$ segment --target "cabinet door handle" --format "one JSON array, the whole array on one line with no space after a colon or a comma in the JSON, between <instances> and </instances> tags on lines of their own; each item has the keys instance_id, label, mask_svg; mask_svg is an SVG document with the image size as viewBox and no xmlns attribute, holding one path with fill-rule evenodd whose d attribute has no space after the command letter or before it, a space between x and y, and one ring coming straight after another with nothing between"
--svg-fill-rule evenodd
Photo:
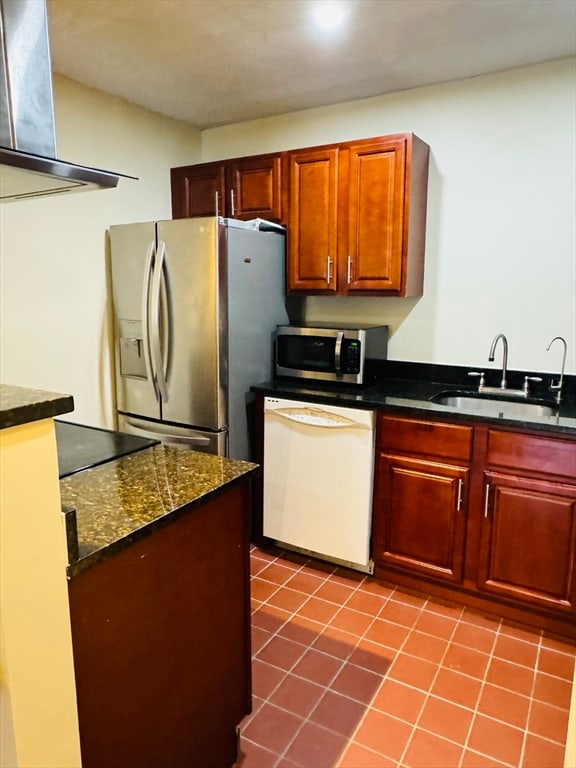
<instances>
[{"instance_id":1,"label":"cabinet door handle","mask_svg":"<svg viewBox=\"0 0 576 768\"><path fill-rule=\"evenodd\" d=\"M350 284L352 280L352 257L349 255L347 259L347 283Z\"/></svg>"},{"instance_id":2,"label":"cabinet door handle","mask_svg":"<svg viewBox=\"0 0 576 768\"><path fill-rule=\"evenodd\" d=\"M327 284L330 285L332 278L332 259L329 257L327 257Z\"/></svg>"},{"instance_id":3,"label":"cabinet door handle","mask_svg":"<svg viewBox=\"0 0 576 768\"><path fill-rule=\"evenodd\" d=\"M219 194L216 190L215 195L215 215L218 216L219 216Z\"/></svg>"},{"instance_id":4,"label":"cabinet door handle","mask_svg":"<svg viewBox=\"0 0 576 768\"><path fill-rule=\"evenodd\" d=\"M490 491L490 485L488 482L485 486L485 490L484 511L484 517L487 518L488 516L489 499Z\"/></svg>"},{"instance_id":5,"label":"cabinet door handle","mask_svg":"<svg viewBox=\"0 0 576 768\"><path fill-rule=\"evenodd\" d=\"M462 502L462 500L463 480L460 478L458 481L458 485L457 506L457 511L460 511Z\"/></svg>"},{"instance_id":6,"label":"cabinet door handle","mask_svg":"<svg viewBox=\"0 0 576 768\"><path fill-rule=\"evenodd\" d=\"M234 217L235 213L235 198L234 189L230 189L231 209L231 216Z\"/></svg>"}]
</instances>

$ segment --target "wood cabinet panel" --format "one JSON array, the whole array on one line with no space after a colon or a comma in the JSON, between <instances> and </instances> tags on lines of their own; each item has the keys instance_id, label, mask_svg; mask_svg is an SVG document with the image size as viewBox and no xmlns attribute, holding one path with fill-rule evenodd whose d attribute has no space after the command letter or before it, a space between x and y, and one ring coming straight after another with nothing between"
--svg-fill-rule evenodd
<instances>
[{"instance_id":1,"label":"wood cabinet panel","mask_svg":"<svg viewBox=\"0 0 576 768\"><path fill-rule=\"evenodd\" d=\"M485 476L485 502L478 585L481 589L518 600L562 611L574 612L576 608L576 576L574 572L576 543L576 486L518 477L486 471Z\"/></svg>"},{"instance_id":2,"label":"wood cabinet panel","mask_svg":"<svg viewBox=\"0 0 576 768\"><path fill-rule=\"evenodd\" d=\"M576 442L552 438L489 430L488 435L487 464L494 466L506 467L515 470L522 470L563 477L576 482Z\"/></svg>"},{"instance_id":3,"label":"wood cabinet panel","mask_svg":"<svg viewBox=\"0 0 576 768\"><path fill-rule=\"evenodd\" d=\"M282 217L281 156L277 154L243 158L226 163L226 174L228 195L226 215L243 220L257 218L280 222Z\"/></svg>"},{"instance_id":4,"label":"wood cabinet panel","mask_svg":"<svg viewBox=\"0 0 576 768\"><path fill-rule=\"evenodd\" d=\"M267 154L256 156L199 164L171 169L172 215L175 218L221 215L245 220L259 218L280 222L282 218L282 169L281 154Z\"/></svg>"},{"instance_id":5,"label":"wood cabinet panel","mask_svg":"<svg viewBox=\"0 0 576 768\"><path fill-rule=\"evenodd\" d=\"M172 218L180 218L212 216L222 211L222 206L226 196L225 166L221 163L217 162L171 169Z\"/></svg>"},{"instance_id":6,"label":"wood cabinet panel","mask_svg":"<svg viewBox=\"0 0 576 768\"><path fill-rule=\"evenodd\" d=\"M381 418L380 433L380 445L383 452L392 452L414 454L422 454L432 459L436 458L468 461L471 456L473 431L472 427L453 424L386 416Z\"/></svg>"},{"instance_id":7,"label":"wood cabinet panel","mask_svg":"<svg viewBox=\"0 0 576 768\"><path fill-rule=\"evenodd\" d=\"M417 296L422 295L429 147L412 133L388 136L288 152L289 174L288 218L289 238L289 290L294 292L319 293L333 292L342 295L376 295Z\"/></svg>"},{"instance_id":8,"label":"wood cabinet panel","mask_svg":"<svg viewBox=\"0 0 576 768\"><path fill-rule=\"evenodd\" d=\"M348 291L401 291L402 285L405 180L406 160L406 140L355 144L349 146L349 169L348 244L346 262Z\"/></svg>"},{"instance_id":9,"label":"wood cabinet panel","mask_svg":"<svg viewBox=\"0 0 576 768\"><path fill-rule=\"evenodd\" d=\"M482 426L473 426L379 414L373 521L375 576L449 597L451 592L465 603L576 638L576 484L573 471L576 440Z\"/></svg>"},{"instance_id":10,"label":"wood cabinet panel","mask_svg":"<svg viewBox=\"0 0 576 768\"><path fill-rule=\"evenodd\" d=\"M288 154L288 163L290 186L288 207L290 212L288 235L288 281L290 289L312 291L335 292L337 288L337 254L338 240L337 236L338 218L337 192L339 151L335 148L324 148L314 151L300 151Z\"/></svg>"},{"instance_id":11,"label":"wood cabinet panel","mask_svg":"<svg viewBox=\"0 0 576 768\"><path fill-rule=\"evenodd\" d=\"M382 454L378 467L378 513L382 521L376 528L374 559L381 563L425 573L444 580L458 582L462 579L468 469L443 464Z\"/></svg>"}]
</instances>

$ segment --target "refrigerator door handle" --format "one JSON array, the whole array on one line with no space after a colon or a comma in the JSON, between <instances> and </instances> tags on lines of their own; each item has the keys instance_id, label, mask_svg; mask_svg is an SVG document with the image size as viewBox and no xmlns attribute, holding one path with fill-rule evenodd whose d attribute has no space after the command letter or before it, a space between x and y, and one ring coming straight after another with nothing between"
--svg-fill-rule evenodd
<instances>
[{"instance_id":1,"label":"refrigerator door handle","mask_svg":"<svg viewBox=\"0 0 576 768\"><path fill-rule=\"evenodd\" d=\"M164 367L160 334L161 291L163 286L166 245L164 241L160 241L156 254L151 285L151 299L150 340L152 364L157 390L165 403L168 399L168 387Z\"/></svg>"},{"instance_id":2,"label":"refrigerator door handle","mask_svg":"<svg viewBox=\"0 0 576 768\"><path fill-rule=\"evenodd\" d=\"M159 401L159 394L152 362L149 316L150 295L153 265L155 252L155 244L153 240L149 246L144 273L144 277L142 301L142 325L143 343L145 364L147 376L151 380L154 391L155 399Z\"/></svg>"}]
</instances>

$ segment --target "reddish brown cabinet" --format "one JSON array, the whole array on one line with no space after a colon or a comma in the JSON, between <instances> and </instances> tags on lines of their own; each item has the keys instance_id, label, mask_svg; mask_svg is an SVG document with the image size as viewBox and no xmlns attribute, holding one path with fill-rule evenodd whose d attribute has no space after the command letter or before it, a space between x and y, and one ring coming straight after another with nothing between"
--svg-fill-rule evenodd
<instances>
[{"instance_id":1,"label":"reddish brown cabinet","mask_svg":"<svg viewBox=\"0 0 576 768\"><path fill-rule=\"evenodd\" d=\"M533 605L576 616L576 444L567 441L488 430L486 468L483 475L484 493L478 579L478 587L483 591Z\"/></svg>"},{"instance_id":2,"label":"reddish brown cabinet","mask_svg":"<svg viewBox=\"0 0 576 768\"><path fill-rule=\"evenodd\" d=\"M287 280L289 290L309 292L338 292L337 272L338 216L338 175L339 147L327 147L310 150L299 150L288 154L289 202L288 271Z\"/></svg>"},{"instance_id":3,"label":"reddish brown cabinet","mask_svg":"<svg viewBox=\"0 0 576 768\"><path fill-rule=\"evenodd\" d=\"M251 710L251 663L249 573L249 520L250 488L248 478L243 478L204 502L181 508L154 531L128 542L124 548L70 578L69 596L82 761L83 768L156 768L160 766L216 768L229 768L237 762L237 726Z\"/></svg>"},{"instance_id":4,"label":"reddish brown cabinet","mask_svg":"<svg viewBox=\"0 0 576 768\"><path fill-rule=\"evenodd\" d=\"M260 217L269 220L278 222L282 221L282 171L281 154L265 154L263 155L171 168L172 218L182 218L219 215L247 220Z\"/></svg>"},{"instance_id":5,"label":"reddish brown cabinet","mask_svg":"<svg viewBox=\"0 0 576 768\"><path fill-rule=\"evenodd\" d=\"M429 152L429 147L413 134L400 134L287 152L289 245L288 250L288 289L293 292L362 295L418 296L422 294Z\"/></svg>"},{"instance_id":6,"label":"reddish brown cabinet","mask_svg":"<svg viewBox=\"0 0 576 768\"><path fill-rule=\"evenodd\" d=\"M469 461L471 450L472 429L468 427L407 420L391 417L381 417L379 425L379 448L377 458L375 502L374 561L383 568L390 566L432 576L446 581L459 583L462 579L467 508Z\"/></svg>"},{"instance_id":7,"label":"reddish brown cabinet","mask_svg":"<svg viewBox=\"0 0 576 768\"><path fill-rule=\"evenodd\" d=\"M472 607L487 610L576 638L576 441L569 437L540 435L477 424L468 425L379 414L373 519L373 555L376 577L456 600Z\"/></svg>"}]
</instances>

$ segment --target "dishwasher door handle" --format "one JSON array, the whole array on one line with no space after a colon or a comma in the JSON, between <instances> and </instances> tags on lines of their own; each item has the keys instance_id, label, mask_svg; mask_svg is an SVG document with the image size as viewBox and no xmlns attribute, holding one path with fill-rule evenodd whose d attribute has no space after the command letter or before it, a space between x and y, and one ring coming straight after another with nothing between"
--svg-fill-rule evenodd
<instances>
[{"instance_id":1,"label":"dishwasher door handle","mask_svg":"<svg viewBox=\"0 0 576 768\"><path fill-rule=\"evenodd\" d=\"M350 428L355 427L363 429L371 429L366 425L360 424L348 418L330 413L319 409L307 408L286 408L266 411L266 416L274 414L289 421L312 427L339 428Z\"/></svg>"}]
</instances>

